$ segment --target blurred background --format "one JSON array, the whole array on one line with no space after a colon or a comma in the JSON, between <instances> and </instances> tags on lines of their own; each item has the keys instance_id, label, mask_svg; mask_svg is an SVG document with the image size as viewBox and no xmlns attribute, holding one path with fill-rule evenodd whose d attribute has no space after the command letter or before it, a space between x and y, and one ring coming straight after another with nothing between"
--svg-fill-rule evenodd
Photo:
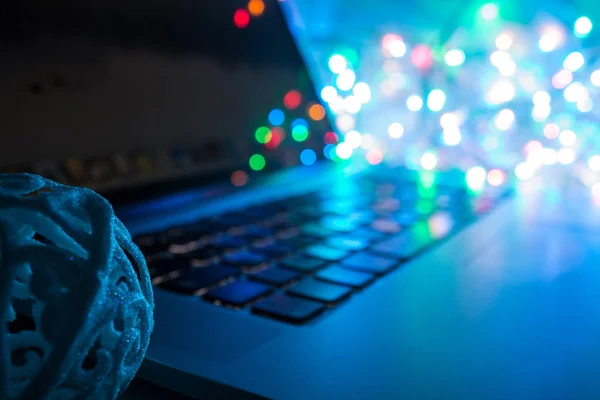
<instances>
[{"instance_id":1,"label":"blurred background","mask_svg":"<svg viewBox=\"0 0 600 400\"><path fill-rule=\"evenodd\" d=\"M494 1L417 0L410 2L380 0L367 4L357 0L281 0L286 15L311 71L318 81L318 91L336 128L337 137L325 141L324 155L345 165L364 166L382 164L404 164L420 170L459 169L467 173L467 184L473 190L481 190L484 186L527 181L529 186L551 180L585 185L595 197L600 197L600 135L598 99L600 80L598 56L599 31L593 27L600 11L593 1ZM256 14L262 0L251 0L248 5L249 14Z\"/></svg>"}]
</instances>

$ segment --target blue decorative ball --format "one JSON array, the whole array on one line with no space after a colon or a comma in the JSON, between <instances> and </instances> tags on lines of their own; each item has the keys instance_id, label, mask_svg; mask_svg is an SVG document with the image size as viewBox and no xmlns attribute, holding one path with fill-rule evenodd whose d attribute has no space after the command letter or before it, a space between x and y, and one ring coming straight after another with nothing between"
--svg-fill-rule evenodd
<instances>
[{"instance_id":1,"label":"blue decorative ball","mask_svg":"<svg viewBox=\"0 0 600 400\"><path fill-rule=\"evenodd\" d=\"M150 279L144 258L124 226L116 217L108 201L89 189L64 186L33 174L0 174L0 323L0 399L29 400L114 399L124 391L139 369L147 348L153 326L153 297Z\"/></svg>"}]
</instances>

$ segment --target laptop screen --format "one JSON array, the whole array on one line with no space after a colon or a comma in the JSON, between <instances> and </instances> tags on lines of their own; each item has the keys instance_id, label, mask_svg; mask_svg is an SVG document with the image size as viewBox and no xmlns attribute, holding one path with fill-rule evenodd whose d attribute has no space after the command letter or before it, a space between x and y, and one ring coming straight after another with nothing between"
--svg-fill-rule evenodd
<instances>
[{"instance_id":1,"label":"laptop screen","mask_svg":"<svg viewBox=\"0 0 600 400\"><path fill-rule=\"evenodd\" d=\"M152 184L191 176L200 178L216 174L228 176L238 186L243 185L253 173L311 163L320 156L330 128L301 57L286 24L277 0L227 1L183 0L154 1L145 0L25 0L0 6L0 50L4 56L0 68L0 95L3 144L0 148L0 168L6 172L34 172L68 184L84 185L101 191Z\"/></svg>"}]
</instances>

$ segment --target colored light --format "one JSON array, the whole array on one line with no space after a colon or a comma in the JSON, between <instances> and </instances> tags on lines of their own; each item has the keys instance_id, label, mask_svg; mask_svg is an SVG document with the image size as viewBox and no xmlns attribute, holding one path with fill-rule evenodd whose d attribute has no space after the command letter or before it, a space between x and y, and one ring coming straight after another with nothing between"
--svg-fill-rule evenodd
<instances>
[{"instance_id":1,"label":"colored light","mask_svg":"<svg viewBox=\"0 0 600 400\"><path fill-rule=\"evenodd\" d=\"M592 84L593 85L597 87L600 87L600 69L593 71L590 76L590 81Z\"/></svg>"},{"instance_id":2,"label":"colored light","mask_svg":"<svg viewBox=\"0 0 600 400\"><path fill-rule=\"evenodd\" d=\"M250 157L249 163L250 167L251 168L256 171L260 171L261 170L265 167L266 163L265 159L262 155L258 154L254 154L254 155Z\"/></svg>"},{"instance_id":3,"label":"colored light","mask_svg":"<svg viewBox=\"0 0 600 400\"><path fill-rule=\"evenodd\" d=\"M413 95L409 96L406 102L406 104L407 108L411 111L416 112L422 109L423 105L423 101L421 97L417 95Z\"/></svg>"},{"instance_id":4,"label":"colored light","mask_svg":"<svg viewBox=\"0 0 600 400\"><path fill-rule=\"evenodd\" d=\"M406 54L407 48L403 40L399 35L392 34L388 34L383 37L382 42L383 47L386 52L391 56L395 58L400 58Z\"/></svg>"},{"instance_id":5,"label":"colored light","mask_svg":"<svg viewBox=\"0 0 600 400\"><path fill-rule=\"evenodd\" d=\"M513 124L515 120L515 115L513 111L509 109L502 109L497 115L495 119L494 123L497 129L503 131L509 130Z\"/></svg>"},{"instance_id":6,"label":"colored light","mask_svg":"<svg viewBox=\"0 0 600 400\"><path fill-rule=\"evenodd\" d=\"M462 50L458 49L454 49L449 51L445 54L444 59L447 65L450 66L454 67L462 65L465 61L465 54Z\"/></svg>"},{"instance_id":7,"label":"colored light","mask_svg":"<svg viewBox=\"0 0 600 400\"><path fill-rule=\"evenodd\" d=\"M536 105L541 105L539 104L545 105L550 103L551 102L551 98L548 92L544 91L538 91L534 93L533 98L533 103Z\"/></svg>"},{"instance_id":8,"label":"colored light","mask_svg":"<svg viewBox=\"0 0 600 400\"><path fill-rule=\"evenodd\" d=\"M442 138L445 144L449 146L453 146L457 145L461 142L462 138L462 136L460 130L457 126L452 126L444 129L442 134Z\"/></svg>"},{"instance_id":9,"label":"colored light","mask_svg":"<svg viewBox=\"0 0 600 400\"><path fill-rule=\"evenodd\" d=\"M547 24L543 28L541 37L538 43L538 46L542 52L550 52L554 50L564 42L564 33L562 27L552 24Z\"/></svg>"},{"instance_id":10,"label":"colored light","mask_svg":"<svg viewBox=\"0 0 600 400\"><path fill-rule=\"evenodd\" d=\"M293 109L297 108L300 104L302 100L302 96L298 91L294 90L292 90L287 93L284 97L284 103L285 107L289 109Z\"/></svg>"},{"instance_id":11,"label":"colored light","mask_svg":"<svg viewBox=\"0 0 600 400\"><path fill-rule=\"evenodd\" d=\"M306 127L301 125L296 125L292 130L292 137L295 141L300 142L301 142L305 141L308 137L309 136L309 132L307 128Z\"/></svg>"},{"instance_id":12,"label":"colored light","mask_svg":"<svg viewBox=\"0 0 600 400\"><path fill-rule=\"evenodd\" d=\"M325 158L330 159L334 158L334 157L336 153L336 145L332 144L327 144L323 149L323 154Z\"/></svg>"},{"instance_id":13,"label":"colored light","mask_svg":"<svg viewBox=\"0 0 600 400\"><path fill-rule=\"evenodd\" d=\"M250 0L248 4L248 10L252 16L258 17L258 16L262 15L265 9L265 5L263 1L264 0Z\"/></svg>"},{"instance_id":14,"label":"colored light","mask_svg":"<svg viewBox=\"0 0 600 400\"><path fill-rule=\"evenodd\" d=\"M336 153L339 158L345 160L349 159L352 156L353 150L351 146L344 142L341 143L336 146Z\"/></svg>"},{"instance_id":15,"label":"colored light","mask_svg":"<svg viewBox=\"0 0 600 400\"><path fill-rule=\"evenodd\" d=\"M497 50L499 51L494 51L490 56L490 63L494 66L498 68L504 64L508 63L512 61L512 56L508 53L505 51L501 51Z\"/></svg>"},{"instance_id":16,"label":"colored light","mask_svg":"<svg viewBox=\"0 0 600 400\"><path fill-rule=\"evenodd\" d=\"M423 169L428 170L434 170L437 165L437 158L435 154L431 152L427 152L422 155L420 162Z\"/></svg>"},{"instance_id":17,"label":"colored light","mask_svg":"<svg viewBox=\"0 0 600 400\"><path fill-rule=\"evenodd\" d=\"M585 59L583 55L579 52L571 52L565 59L563 63L563 67L567 70L574 72L578 70L583 67L585 63Z\"/></svg>"},{"instance_id":18,"label":"colored light","mask_svg":"<svg viewBox=\"0 0 600 400\"><path fill-rule=\"evenodd\" d=\"M296 127L300 126L304 127L308 129L309 125L307 121L301 118L296 118L298 119L293 120L290 125L292 129L296 128Z\"/></svg>"},{"instance_id":19,"label":"colored light","mask_svg":"<svg viewBox=\"0 0 600 400\"><path fill-rule=\"evenodd\" d=\"M260 127L256 130L255 134L255 138L257 142L263 144L268 143L272 136L270 129L266 127Z\"/></svg>"},{"instance_id":20,"label":"colored light","mask_svg":"<svg viewBox=\"0 0 600 400\"><path fill-rule=\"evenodd\" d=\"M575 145L577 141L577 137L574 131L570 130L565 130L561 132L559 137L559 141L563 146L567 147L571 147Z\"/></svg>"},{"instance_id":21,"label":"colored light","mask_svg":"<svg viewBox=\"0 0 600 400\"><path fill-rule=\"evenodd\" d=\"M270 130L272 131L271 132L270 139L265 143L265 147L270 150L276 149L281 143L284 140L285 136L285 131L280 127L275 127Z\"/></svg>"},{"instance_id":22,"label":"colored light","mask_svg":"<svg viewBox=\"0 0 600 400\"><path fill-rule=\"evenodd\" d=\"M588 165L591 171L598 172L600 171L600 155L592 155L588 160Z\"/></svg>"},{"instance_id":23,"label":"colored light","mask_svg":"<svg viewBox=\"0 0 600 400\"><path fill-rule=\"evenodd\" d=\"M374 149L372 149L367 152L366 158L368 163L372 165L376 165L381 163L383 159L383 154L380 150Z\"/></svg>"},{"instance_id":24,"label":"colored light","mask_svg":"<svg viewBox=\"0 0 600 400\"><path fill-rule=\"evenodd\" d=\"M535 168L531 165L525 162L518 164L515 168L515 174L519 180L527 180L531 178L534 174L535 172Z\"/></svg>"},{"instance_id":25,"label":"colored light","mask_svg":"<svg viewBox=\"0 0 600 400\"><path fill-rule=\"evenodd\" d=\"M388 128L388 134L391 138L396 139L402 137L404 132L404 128L402 124L398 122L393 122L395 123L390 124Z\"/></svg>"},{"instance_id":26,"label":"colored light","mask_svg":"<svg viewBox=\"0 0 600 400\"><path fill-rule=\"evenodd\" d=\"M365 133L361 135L361 148L368 150L374 147L375 145L375 141L374 137L371 134Z\"/></svg>"},{"instance_id":27,"label":"colored light","mask_svg":"<svg viewBox=\"0 0 600 400\"><path fill-rule=\"evenodd\" d=\"M544 164L549 165L555 164L557 161L557 151L553 149L549 148L545 148L542 153L542 159Z\"/></svg>"},{"instance_id":28,"label":"colored light","mask_svg":"<svg viewBox=\"0 0 600 400\"><path fill-rule=\"evenodd\" d=\"M510 80L506 79L501 79L494 82L489 89L486 94L486 101L490 104L497 105L511 101L515 97L516 93L516 89L514 85Z\"/></svg>"},{"instance_id":29,"label":"colored light","mask_svg":"<svg viewBox=\"0 0 600 400\"><path fill-rule=\"evenodd\" d=\"M559 136L560 132L560 130L559 126L553 123L549 123L544 126L543 133L544 131L544 136L549 139L555 139Z\"/></svg>"},{"instance_id":30,"label":"colored light","mask_svg":"<svg viewBox=\"0 0 600 400\"><path fill-rule=\"evenodd\" d=\"M335 74L339 74L346 70L348 64L347 61L343 56L339 54L336 54L331 56L328 62L328 65L331 71Z\"/></svg>"},{"instance_id":31,"label":"colored light","mask_svg":"<svg viewBox=\"0 0 600 400\"><path fill-rule=\"evenodd\" d=\"M368 84L364 82L359 82L354 85L354 86L352 90L355 97L363 104L365 104L370 101L371 97L371 92L370 88Z\"/></svg>"},{"instance_id":32,"label":"colored light","mask_svg":"<svg viewBox=\"0 0 600 400\"><path fill-rule=\"evenodd\" d=\"M278 109L273 109L269 114L268 119L271 125L276 126L280 125L284 122L285 118L285 115L282 110Z\"/></svg>"},{"instance_id":33,"label":"colored light","mask_svg":"<svg viewBox=\"0 0 600 400\"><path fill-rule=\"evenodd\" d=\"M489 21L494 19L498 16L499 10L498 11L498 6L492 3L487 3L481 7L480 12L481 15L484 19Z\"/></svg>"},{"instance_id":34,"label":"colored light","mask_svg":"<svg viewBox=\"0 0 600 400\"><path fill-rule=\"evenodd\" d=\"M248 176L246 172L244 171L239 170L234 172L233 172L231 176L231 181L234 186L240 187L246 185L248 181Z\"/></svg>"},{"instance_id":35,"label":"colored light","mask_svg":"<svg viewBox=\"0 0 600 400\"><path fill-rule=\"evenodd\" d=\"M466 174L466 182L468 187L472 190L479 190L485 185L486 179L487 174L484 168L480 167L481 166L477 166L469 169Z\"/></svg>"},{"instance_id":36,"label":"colored light","mask_svg":"<svg viewBox=\"0 0 600 400\"><path fill-rule=\"evenodd\" d=\"M562 89L564 88L572 82L573 78L571 71L564 69L555 74L552 79L552 84L554 88L558 89Z\"/></svg>"},{"instance_id":37,"label":"colored light","mask_svg":"<svg viewBox=\"0 0 600 400\"><path fill-rule=\"evenodd\" d=\"M244 9L238 9L234 14L234 24L239 28L246 28L248 25L250 21L250 15L248 11Z\"/></svg>"},{"instance_id":38,"label":"colored light","mask_svg":"<svg viewBox=\"0 0 600 400\"><path fill-rule=\"evenodd\" d=\"M305 149L301 152L300 157L301 163L307 166L312 165L316 162L317 158L316 153L311 149Z\"/></svg>"},{"instance_id":39,"label":"colored light","mask_svg":"<svg viewBox=\"0 0 600 400\"><path fill-rule=\"evenodd\" d=\"M442 90L438 89L433 89L429 94L427 98L427 105L430 110L435 112L440 111L443 107L445 103L446 99L446 95Z\"/></svg>"},{"instance_id":40,"label":"colored light","mask_svg":"<svg viewBox=\"0 0 600 400\"><path fill-rule=\"evenodd\" d=\"M351 114L355 114L359 112L362 106L362 105L359 99L355 96L352 95L347 97L344 100L344 107L346 111L347 112Z\"/></svg>"},{"instance_id":41,"label":"colored light","mask_svg":"<svg viewBox=\"0 0 600 400\"><path fill-rule=\"evenodd\" d=\"M431 67L433 63L433 59L431 50L428 46L422 45L417 45L411 53L411 61L415 67L422 69L427 69Z\"/></svg>"},{"instance_id":42,"label":"colored light","mask_svg":"<svg viewBox=\"0 0 600 400\"><path fill-rule=\"evenodd\" d=\"M496 41L495 39L495 44L498 49L498 50L505 51L509 50L512 47L513 43L513 38L511 34L504 32L497 36Z\"/></svg>"},{"instance_id":43,"label":"colored light","mask_svg":"<svg viewBox=\"0 0 600 400\"><path fill-rule=\"evenodd\" d=\"M346 133L344 137L344 142L353 149L355 149L359 148L361 144L362 138L361 134L357 131L353 130Z\"/></svg>"},{"instance_id":44,"label":"colored light","mask_svg":"<svg viewBox=\"0 0 600 400\"><path fill-rule=\"evenodd\" d=\"M565 100L569 102L574 103L587 97L589 93L588 92L584 85L579 82L574 82L567 87L566 87L563 93Z\"/></svg>"},{"instance_id":45,"label":"colored light","mask_svg":"<svg viewBox=\"0 0 600 400\"><path fill-rule=\"evenodd\" d=\"M339 89L343 91L347 91L351 90L355 83L356 79L356 74L351 70L347 69L339 73L336 79L336 85Z\"/></svg>"},{"instance_id":46,"label":"colored light","mask_svg":"<svg viewBox=\"0 0 600 400\"><path fill-rule=\"evenodd\" d=\"M460 121L458 115L454 113L444 113L440 118L440 126L443 128L457 127L460 123Z\"/></svg>"},{"instance_id":47,"label":"colored light","mask_svg":"<svg viewBox=\"0 0 600 400\"><path fill-rule=\"evenodd\" d=\"M345 132L350 130L354 128L356 122L353 116L349 114L345 114L338 116L336 119L336 125L339 129L340 131Z\"/></svg>"},{"instance_id":48,"label":"colored light","mask_svg":"<svg viewBox=\"0 0 600 400\"><path fill-rule=\"evenodd\" d=\"M590 112L593 108L593 103L591 99L586 97L577 101L576 106L579 111L585 113Z\"/></svg>"},{"instance_id":49,"label":"colored light","mask_svg":"<svg viewBox=\"0 0 600 400\"><path fill-rule=\"evenodd\" d=\"M600 183L596 183L592 185L592 195L595 197L600 197Z\"/></svg>"},{"instance_id":50,"label":"colored light","mask_svg":"<svg viewBox=\"0 0 600 400\"><path fill-rule=\"evenodd\" d=\"M539 105L535 105L534 110L533 108L532 115L533 119L537 122L542 122L546 120L549 116L551 112L551 106L548 104L537 104Z\"/></svg>"},{"instance_id":51,"label":"colored light","mask_svg":"<svg viewBox=\"0 0 600 400\"><path fill-rule=\"evenodd\" d=\"M487 177L487 181L490 185L495 186L500 186L505 180L505 173L501 170L497 169L493 169L488 172Z\"/></svg>"},{"instance_id":52,"label":"colored light","mask_svg":"<svg viewBox=\"0 0 600 400\"><path fill-rule=\"evenodd\" d=\"M564 165L571 164L575 159L575 154L573 150L569 148L563 148L558 151L557 155L557 159L559 163Z\"/></svg>"},{"instance_id":53,"label":"colored light","mask_svg":"<svg viewBox=\"0 0 600 400\"><path fill-rule=\"evenodd\" d=\"M324 119L326 114L325 109L319 104L313 104L313 105L309 107L308 111L309 117L315 121L320 121Z\"/></svg>"},{"instance_id":54,"label":"colored light","mask_svg":"<svg viewBox=\"0 0 600 400\"><path fill-rule=\"evenodd\" d=\"M321 91L321 97L325 102L329 103L333 101L337 98L338 94L336 88L332 86L325 86Z\"/></svg>"},{"instance_id":55,"label":"colored light","mask_svg":"<svg viewBox=\"0 0 600 400\"><path fill-rule=\"evenodd\" d=\"M332 132L327 132L324 136L324 142L327 144L337 144L339 140L339 139L336 133Z\"/></svg>"},{"instance_id":56,"label":"colored light","mask_svg":"<svg viewBox=\"0 0 600 400\"><path fill-rule=\"evenodd\" d=\"M592 23L590 19L584 16L577 19L574 25L574 31L576 36L581 38L586 36L591 32L592 28Z\"/></svg>"}]
</instances>

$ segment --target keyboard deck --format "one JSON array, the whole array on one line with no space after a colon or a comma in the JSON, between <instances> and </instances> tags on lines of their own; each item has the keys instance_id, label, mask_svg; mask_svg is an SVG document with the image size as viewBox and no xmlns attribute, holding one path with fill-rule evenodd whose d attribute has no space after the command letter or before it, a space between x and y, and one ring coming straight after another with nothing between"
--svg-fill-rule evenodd
<instances>
[{"instance_id":1,"label":"keyboard deck","mask_svg":"<svg viewBox=\"0 0 600 400\"><path fill-rule=\"evenodd\" d=\"M350 184L256 206L175 227L165 231L141 236L134 239L146 257L153 285L163 289L236 310L250 310L253 314L295 324L307 323L326 310L335 307L436 243L447 238L495 207L501 198L488 195L473 196L464 189L419 181L361 178Z\"/></svg>"}]
</instances>

